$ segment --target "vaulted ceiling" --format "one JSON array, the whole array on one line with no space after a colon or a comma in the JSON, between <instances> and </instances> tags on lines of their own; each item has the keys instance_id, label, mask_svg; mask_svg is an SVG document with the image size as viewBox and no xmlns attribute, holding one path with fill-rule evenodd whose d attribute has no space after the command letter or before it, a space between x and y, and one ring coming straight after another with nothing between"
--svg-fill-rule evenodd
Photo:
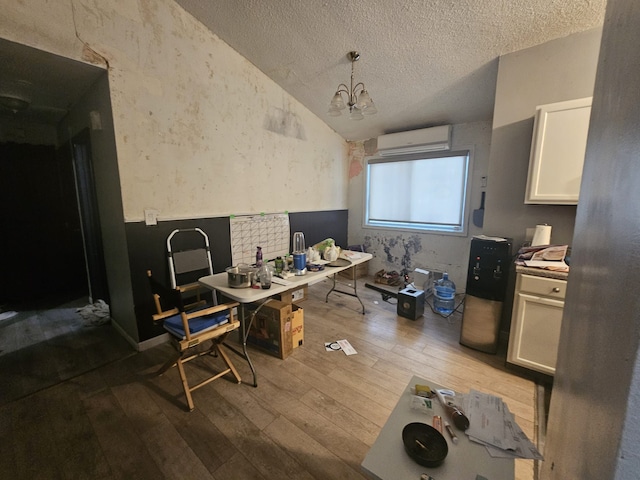
<instances>
[{"instance_id":1,"label":"vaulted ceiling","mask_svg":"<svg viewBox=\"0 0 640 480\"><path fill-rule=\"evenodd\" d=\"M347 140L361 140L375 137L380 134L441 124L462 123L492 118L498 62L499 56L602 25L606 0L271 0L174 0ZM101 73L100 69L5 41L0 41L0 57L4 60L0 75L0 94L13 92L29 99L30 109L22 114L42 123L56 122ZM354 49L362 55L355 65L355 82L364 82L379 111L359 121L349 120L348 115L333 117L327 114L329 103L339 84L350 82L351 64L346 54ZM0 115L13 115L9 109L0 107Z\"/></svg>"},{"instance_id":2,"label":"vaulted ceiling","mask_svg":"<svg viewBox=\"0 0 640 480\"><path fill-rule=\"evenodd\" d=\"M371 138L380 134L440 124L461 123L492 118L499 56L602 25L606 0L378 0L359 1L338 0L175 0L179 4L346 139L357 140ZM355 64L355 81L364 83L379 112L358 121L349 120L348 115L333 117L327 115L329 103L339 83L349 84L351 65L346 53L356 50L362 57Z\"/></svg>"}]
</instances>

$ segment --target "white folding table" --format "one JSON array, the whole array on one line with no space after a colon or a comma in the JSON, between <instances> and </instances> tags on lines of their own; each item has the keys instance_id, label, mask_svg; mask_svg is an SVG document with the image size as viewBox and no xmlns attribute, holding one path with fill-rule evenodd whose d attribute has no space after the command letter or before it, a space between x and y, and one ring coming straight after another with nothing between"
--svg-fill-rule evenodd
<instances>
[{"instance_id":1,"label":"white folding table","mask_svg":"<svg viewBox=\"0 0 640 480\"><path fill-rule=\"evenodd\" d=\"M333 285L325 298L326 302L332 292L339 292L356 297L360 302L364 311L364 306L357 293L357 283L355 279L355 266L370 260L373 256L369 253L345 251L341 253L341 258L348 259L350 263L342 266L333 266L325 265L325 269L315 272L308 271L305 275L288 277L284 282L277 278L272 284L269 289L244 288L233 288L228 285L228 276L226 272L203 277L199 279L199 283L204 286L217 291L240 304L238 315L241 325L240 331L242 348L241 353L231 346L227 346L246 360L251 370L253 377L253 386L257 386L256 373L247 351L247 339L253 315L247 320L247 307L251 304L257 304L254 312L267 303L272 296L279 294L314 283L328 277L333 277ZM353 269L353 293L336 289L336 274L349 269Z\"/></svg>"}]
</instances>

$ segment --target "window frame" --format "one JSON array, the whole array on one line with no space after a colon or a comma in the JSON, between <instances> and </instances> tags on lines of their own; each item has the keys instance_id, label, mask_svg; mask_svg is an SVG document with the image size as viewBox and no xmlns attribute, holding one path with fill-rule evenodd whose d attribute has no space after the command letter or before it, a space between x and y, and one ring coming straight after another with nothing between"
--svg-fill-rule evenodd
<instances>
[{"instance_id":1,"label":"window frame","mask_svg":"<svg viewBox=\"0 0 640 480\"><path fill-rule=\"evenodd\" d=\"M445 151L370 157L366 161L364 180L363 219L363 228L374 229L384 229L396 231L414 231L424 233L460 236L467 236L469 228L468 224L473 156L473 152L471 148L452 151ZM390 221L370 220L369 215L369 207L371 166L376 164L401 162L417 160L425 160L461 156L467 157L464 169L462 195L460 205L462 210L460 214L460 225L448 226L435 223L419 223L404 221Z\"/></svg>"}]
</instances>

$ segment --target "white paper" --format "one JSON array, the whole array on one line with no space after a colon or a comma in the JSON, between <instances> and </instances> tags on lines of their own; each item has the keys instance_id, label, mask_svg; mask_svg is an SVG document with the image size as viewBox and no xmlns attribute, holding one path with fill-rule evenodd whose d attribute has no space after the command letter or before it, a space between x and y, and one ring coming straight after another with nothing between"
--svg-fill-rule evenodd
<instances>
[{"instance_id":1,"label":"white paper","mask_svg":"<svg viewBox=\"0 0 640 480\"><path fill-rule=\"evenodd\" d=\"M411 400L411 409L420 411L423 413L433 415L433 407L432 400L428 398L422 397L423 396L412 395Z\"/></svg>"},{"instance_id":2,"label":"white paper","mask_svg":"<svg viewBox=\"0 0 640 480\"><path fill-rule=\"evenodd\" d=\"M364 257L363 253L354 251L346 250L342 250L340 254L340 257L347 259L359 259Z\"/></svg>"},{"instance_id":3,"label":"white paper","mask_svg":"<svg viewBox=\"0 0 640 480\"><path fill-rule=\"evenodd\" d=\"M340 346L345 354L348 355L352 355L357 354L357 352L346 339L342 339L344 340L337 340L337 342Z\"/></svg>"},{"instance_id":4,"label":"white paper","mask_svg":"<svg viewBox=\"0 0 640 480\"><path fill-rule=\"evenodd\" d=\"M325 342L325 350L328 351L338 351L342 350L341 346L335 341L331 342Z\"/></svg>"},{"instance_id":5,"label":"white paper","mask_svg":"<svg viewBox=\"0 0 640 480\"><path fill-rule=\"evenodd\" d=\"M516 423L513 415L501 398L488 394L471 390L467 400L467 415L471 424L466 432L470 440L487 446L488 453L494 457L508 457L534 459L543 459L541 454Z\"/></svg>"},{"instance_id":6,"label":"white paper","mask_svg":"<svg viewBox=\"0 0 640 480\"><path fill-rule=\"evenodd\" d=\"M569 269L569 267L563 260L559 261L534 260L533 260L525 260L524 262L525 266L530 267L540 268L553 270L560 271L565 271Z\"/></svg>"},{"instance_id":7,"label":"white paper","mask_svg":"<svg viewBox=\"0 0 640 480\"><path fill-rule=\"evenodd\" d=\"M489 240L499 242L505 242L508 240L507 239L502 237L498 237L482 235L476 235L472 238L475 238L485 240Z\"/></svg>"}]
</instances>

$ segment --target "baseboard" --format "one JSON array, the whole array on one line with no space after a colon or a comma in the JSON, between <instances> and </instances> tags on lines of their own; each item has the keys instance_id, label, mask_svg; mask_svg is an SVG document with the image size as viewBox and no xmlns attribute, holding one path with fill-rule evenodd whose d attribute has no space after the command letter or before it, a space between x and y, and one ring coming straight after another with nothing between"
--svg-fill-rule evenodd
<instances>
[{"instance_id":1,"label":"baseboard","mask_svg":"<svg viewBox=\"0 0 640 480\"><path fill-rule=\"evenodd\" d=\"M131 346L137 350L138 350L138 342L131 337L129 335L112 317L111 320L111 326L118 331L118 332Z\"/></svg>"},{"instance_id":2,"label":"baseboard","mask_svg":"<svg viewBox=\"0 0 640 480\"><path fill-rule=\"evenodd\" d=\"M170 342L170 335L167 333L165 333L160 335L144 341L137 344L138 351L144 351L165 343Z\"/></svg>"},{"instance_id":3,"label":"baseboard","mask_svg":"<svg viewBox=\"0 0 640 480\"><path fill-rule=\"evenodd\" d=\"M147 350L161 344L169 342L170 338L168 333L165 333L156 337L147 340L142 342L138 342L131 337L117 322L111 319L111 324L126 341L136 350L140 352Z\"/></svg>"}]
</instances>

